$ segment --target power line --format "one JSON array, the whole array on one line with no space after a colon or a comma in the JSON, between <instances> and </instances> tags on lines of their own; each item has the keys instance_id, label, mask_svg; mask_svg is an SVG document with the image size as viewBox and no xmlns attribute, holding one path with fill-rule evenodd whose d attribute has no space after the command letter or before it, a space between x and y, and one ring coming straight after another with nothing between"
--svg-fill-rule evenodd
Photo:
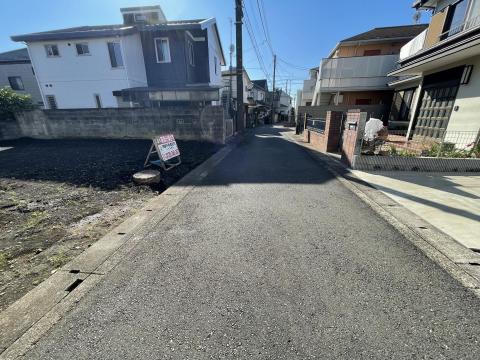
<instances>
[{"instance_id":1,"label":"power line","mask_svg":"<svg viewBox=\"0 0 480 360\"><path fill-rule=\"evenodd\" d=\"M258 62L264 73L267 78L267 80L270 76L267 70L261 53L258 45L250 18L247 9L243 3L243 7L246 21L245 22L245 26L246 28L256 55L257 57Z\"/></svg>"},{"instance_id":2,"label":"power line","mask_svg":"<svg viewBox=\"0 0 480 360\"><path fill-rule=\"evenodd\" d=\"M270 50L273 56L275 53L271 41L268 25L266 25L266 19L264 5L262 0L262 6L261 8L260 1L261 0L257 0L257 6L260 16L261 23L265 37L266 40ZM265 20L264 22L264 18L265 16Z\"/></svg>"},{"instance_id":3,"label":"power line","mask_svg":"<svg viewBox=\"0 0 480 360\"><path fill-rule=\"evenodd\" d=\"M300 70L310 70L310 68L308 68L297 65L291 63L286 61L283 59L279 57L279 60L286 65L287 65L293 68Z\"/></svg>"}]
</instances>

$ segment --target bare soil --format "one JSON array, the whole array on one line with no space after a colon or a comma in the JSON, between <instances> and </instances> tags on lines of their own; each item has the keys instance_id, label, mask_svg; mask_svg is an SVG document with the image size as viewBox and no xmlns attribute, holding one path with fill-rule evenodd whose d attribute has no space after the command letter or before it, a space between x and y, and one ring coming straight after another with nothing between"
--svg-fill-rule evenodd
<instances>
[{"instance_id":1,"label":"bare soil","mask_svg":"<svg viewBox=\"0 0 480 360\"><path fill-rule=\"evenodd\" d=\"M166 174L162 172L163 184L150 187L134 185L131 176L142 168L151 142L146 140L44 140L23 139L12 141L0 141L0 312L50 275L54 271L84 250L140 207L147 200L160 193L218 150L218 145L204 142L186 141L177 141L182 155L182 165Z\"/></svg>"}]
</instances>

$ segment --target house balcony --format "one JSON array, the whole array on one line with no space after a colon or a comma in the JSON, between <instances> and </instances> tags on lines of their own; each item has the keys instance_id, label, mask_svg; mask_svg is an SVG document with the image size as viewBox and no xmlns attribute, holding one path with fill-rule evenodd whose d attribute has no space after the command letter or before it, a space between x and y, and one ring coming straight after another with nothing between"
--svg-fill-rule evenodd
<instances>
[{"instance_id":1,"label":"house balcony","mask_svg":"<svg viewBox=\"0 0 480 360\"><path fill-rule=\"evenodd\" d=\"M384 90L388 89L388 82L393 79L385 75L394 69L399 58L398 54L395 55L368 56L356 57L332 58L323 59L321 64L319 78L317 85L316 91L357 91Z\"/></svg>"},{"instance_id":2,"label":"house balcony","mask_svg":"<svg viewBox=\"0 0 480 360\"><path fill-rule=\"evenodd\" d=\"M407 59L425 50L435 47L440 47L444 44L449 43L462 36L480 27L480 15L476 15L471 17L465 21L449 25L447 29L445 29L446 23L445 25L446 17L440 23L432 21L433 25L432 24L423 32L402 47L400 54L400 61Z\"/></svg>"},{"instance_id":3,"label":"house balcony","mask_svg":"<svg viewBox=\"0 0 480 360\"><path fill-rule=\"evenodd\" d=\"M428 28L425 30L401 48L400 55L399 60L400 58L400 61L409 57L412 56L422 50L423 50L425 43L426 37L428 32Z\"/></svg>"}]
</instances>

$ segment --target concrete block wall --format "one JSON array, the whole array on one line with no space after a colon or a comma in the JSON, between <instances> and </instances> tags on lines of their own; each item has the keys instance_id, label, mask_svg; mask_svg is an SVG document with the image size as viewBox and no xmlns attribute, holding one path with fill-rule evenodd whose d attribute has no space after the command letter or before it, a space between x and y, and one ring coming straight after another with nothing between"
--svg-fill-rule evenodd
<instances>
[{"instance_id":1,"label":"concrete block wall","mask_svg":"<svg viewBox=\"0 0 480 360\"><path fill-rule=\"evenodd\" d=\"M16 139L23 136L20 135L22 134L21 129L16 119L12 118L4 118L0 119L0 140L5 140Z\"/></svg>"},{"instance_id":2,"label":"concrete block wall","mask_svg":"<svg viewBox=\"0 0 480 360\"><path fill-rule=\"evenodd\" d=\"M325 118L327 111L342 112L347 113L347 112L359 110L368 114L368 117L375 117L381 119L386 119L389 111L389 106L385 105L344 105L340 104L340 105L309 106L298 106L297 116L303 121L305 114L309 114L309 117L318 118Z\"/></svg>"},{"instance_id":3,"label":"concrete block wall","mask_svg":"<svg viewBox=\"0 0 480 360\"><path fill-rule=\"evenodd\" d=\"M216 106L199 107L177 106L158 108L126 108L90 109L39 110L17 113L16 118L20 133L17 137L27 137L44 139L65 138L151 138L159 134L170 133L174 134L177 139L186 140L202 140L225 144L225 124L222 106ZM0 124L0 129L4 127Z\"/></svg>"}]
</instances>

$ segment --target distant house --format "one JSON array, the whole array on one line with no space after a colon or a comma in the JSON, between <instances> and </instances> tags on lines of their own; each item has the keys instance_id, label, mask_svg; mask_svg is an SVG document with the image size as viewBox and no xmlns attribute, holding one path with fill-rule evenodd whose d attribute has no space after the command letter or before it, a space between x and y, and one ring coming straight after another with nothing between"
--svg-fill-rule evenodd
<instances>
[{"instance_id":1,"label":"distant house","mask_svg":"<svg viewBox=\"0 0 480 360\"><path fill-rule=\"evenodd\" d=\"M382 114L376 114L385 118L392 100L393 92L387 84L394 79L386 75L395 68L402 46L426 29L427 25L408 25L406 26L399 26L375 28L371 30L340 41L327 57L321 61L319 68L312 101L314 106L323 106L338 107L342 110L358 107L368 107L374 105L382 109ZM304 97L302 101L309 101Z\"/></svg>"},{"instance_id":2,"label":"distant house","mask_svg":"<svg viewBox=\"0 0 480 360\"><path fill-rule=\"evenodd\" d=\"M215 19L167 21L160 6L122 8L123 25L86 26L22 35L12 36L12 40L27 43L33 67L36 73L42 97L48 108L85 108L106 107L159 106L170 103L210 102L219 100L219 90L221 86L221 66L226 64Z\"/></svg>"},{"instance_id":3,"label":"distant house","mask_svg":"<svg viewBox=\"0 0 480 360\"><path fill-rule=\"evenodd\" d=\"M30 60L27 48L0 53L0 87L9 87L17 93L31 95L33 103L37 105L43 106L42 96L41 95Z\"/></svg>"},{"instance_id":4,"label":"distant house","mask_svg":"<svg viewBox=\"0 0 480 360\"><path fill-rule=\"evenodd\" d=\"M221 91L222 102L227 105L230 100L232 103L231 105L235 111L240 106L237 101L237 70L234 66L231 70L222 71L222 79L223 87ZM253 84L246 70L243 68L243 104L245 117L244 122L245 126L247 125L247 121L248 109L250 105L254 104L254 95L252 91L253 87ZM234 112L230 115L235 116Z\"/></svg>"},{"instance_id":5,"label":"distant house","mask_svg":"<svg viewBox=\"0 0 480 360\"><path fill-rule=\"evenodd\" d=\"M314 67L309 70L309 78L303 82L303 87L301 91L300 98L297 93L297 102L298 106L311 106L313 101L313 97L317 80L319 69L318 67Z\"/></svg>"},{"instance_id":6,"label":"distant house","mask_svg":"<svg viewBox=\"0 0 480 360\"><path fill-rule=\"evenodd\" d=\"M292 100L291 96L283 90L279 90L277 89L275 97L275 112L277 115L281 115L285 116L289 115L290 111L292 107L292 103L291 105Z\"/></svg>"},{"instance_id":7,"label":"distant house","mask_svg":"<svg viewBox=\"0 0 480 360\"><path fill-rule=\"evenodd\" d=\"M252 81L253 85L252 92L253 90L253 98L257 105L270 105L268 104L267 104L268 86L268 82L265 78L261 80L254 80Z\"/></svg>"},{"instance_id":8,"label":"distant house","mask_svg":"<svg viewBox=\"0 0 480 360\"><path fill-rule=\"evenodd\" d=\"M402 124L408 130L408 137L418 136L447 140L454 143L478 142L480 129L480 0L416 0L413 8L431 11L433 15L429 27L402 48L397 68L389 74L401 78L389 84L396 91L389 122Z\"/></svg>"}]
</instances>

